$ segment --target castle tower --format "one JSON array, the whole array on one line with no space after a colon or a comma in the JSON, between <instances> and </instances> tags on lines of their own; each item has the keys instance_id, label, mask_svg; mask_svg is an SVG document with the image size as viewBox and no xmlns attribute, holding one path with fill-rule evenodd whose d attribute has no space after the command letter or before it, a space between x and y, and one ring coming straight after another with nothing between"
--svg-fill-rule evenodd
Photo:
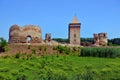
<instances>
[{"instance_id":1,"label":"castle tower","mask_svg":"<svg viewBox=\"0 0 120 80\"><path fill-rule=\"evenodd\" d=\"M78 20L76 16L74 16L72 21L70 22L68 28L70 29L68 29L69 43L75 45L80 45L80 30L81 24Z\"/></svg>"},{"instance_id":2,"label":"castle tower","mask_svg":"<svg viewBox=\"0 0 120 80\"><path fill-rule=\"evenodd\" d=\"M107 33L100 33L98 34L93 34L94 36L94 45L97 46L107 46L108 41L107 38Z\"/></svg>"},{"instance_id":3,"label":"castle tower","mask_svg":"<svg viewBox=\"0 0 120 80\"><path fill-rule=\"evenodd\" d=\"M95 46L99 46L99 35L97 34L93 34L94 38L94 44Z\"/></svg>"}]
</instances>

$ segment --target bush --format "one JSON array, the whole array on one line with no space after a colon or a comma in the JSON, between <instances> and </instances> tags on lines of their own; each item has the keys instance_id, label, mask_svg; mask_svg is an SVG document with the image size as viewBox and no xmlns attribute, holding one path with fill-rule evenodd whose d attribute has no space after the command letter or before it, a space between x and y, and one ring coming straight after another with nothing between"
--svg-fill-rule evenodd
<instances>
[{"instance_id":1,"label":"bush","mask_svg":"<svg viewBox=\"0 0 120 80\"><path fill-rule=\"evenodd\" d=\"M70 52L70 48L65 46L65 51L64 49L65 53L65 54L69 54Z\"/></svg>"},{"instance_id":2,"label":"bush","mask_svg":"<svg viewBox=\"0 0 120 80\"><path fill-rule=\"evenodd\" d=\"M36 54L36 49L34 49L36 48L32 49L32 54Z\"/></svg>"},{"instance_id":3,"label":"bush","mask_svg":"<svg viewBox=\"0 0 120 80\"><path fill-rule=\"evenodd\" d=\"M19 58L18 59L20 58L20 53L19 52L15 54L15 58Z\"/></svg>"},{"instance_id":4,"label":"bush","mask_svg":"<svg viewBox=\"0 0 120 80\"><path fill-rule=\"evenodd\" d=\"M120 48L112 48L98 47L91 47L87 48L82 48L81 51L80 56L86 56L99 57L108 57L109 58L120 57Z\"/></svg>"},{"instance_id":5,"label":"bush","mask_svg":"<svg viewBox=\"0 0 120 80\"><path fill-rule=\"evenodd\" d=\"M31 47L31 45L28 45L28 49L32 48Z\"/></svg>"},{"instance_id":6,"label":"bush","mask_svg":"<svg viewBox=\"0 0 120 80\"><path fill-rule=\"evenodd\" d=\"M66 53L64 54L69 54L70 52L70 47L58 45L59 46L53 47L53 50L57 50L58 52L58 53L62 54Z\"/></svg>"},{"instance_id":7,"label":"bush","mask_svg":"<svg viewBox=\"0 0 120 80\"><path fill-rule=\"evenodd\" d=\"M39 49L41 52L43 47L41 45L40 47L39 45Z\"/></svg>"},{"instance_id":8,"label":"bush","mask_svg":"<svg viewBox=\"0 0 120 80\"><path fill-rule=\"evenodd\" d=\"M63 46L59 45L56 47L56 48L59 53L63 53L65 49Z\"/></svg>"}]
</instances>

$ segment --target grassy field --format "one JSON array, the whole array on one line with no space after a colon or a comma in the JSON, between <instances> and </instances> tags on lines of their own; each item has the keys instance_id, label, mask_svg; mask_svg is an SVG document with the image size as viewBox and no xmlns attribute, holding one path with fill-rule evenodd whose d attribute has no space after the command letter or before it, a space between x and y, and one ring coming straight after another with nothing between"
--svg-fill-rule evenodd
<instances>
[{"instance_id":1,"label":"grassy field","mask_svg":"<svg viewBox=\"0 0 120 80\"><path fill-rule=\"evenodd\" d=\"M44 56L37 57L34 55L21 55L17 54L11 57L8 56L0 57L0 80L120 80L120 58L106 58L88 57L80 57L77 55L46 55L48 56L42 55Z\"/></svg>"}]
</instances>

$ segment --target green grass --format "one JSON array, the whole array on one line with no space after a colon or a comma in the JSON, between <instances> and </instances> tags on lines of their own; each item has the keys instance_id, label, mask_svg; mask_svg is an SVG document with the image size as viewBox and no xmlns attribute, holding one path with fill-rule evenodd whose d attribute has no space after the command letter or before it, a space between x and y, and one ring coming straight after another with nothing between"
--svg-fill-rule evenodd
<instances>
[{"instance_id":1,"label":"green grass","mask_svg":"<svg viewBox=\"0 0 120 80\"><path fill-rule=\"evenodd\" d=\"M120 58L108 58L84 57L79 57L75 55L50 55L46 56L44 55L40 57L36 57L35 55L31 55L31 57L27 58L26 59L26 55L23 55L19 57L13 56L15 57L0 57L0 80L120 80Z\"/></svg>"}]
</instances>

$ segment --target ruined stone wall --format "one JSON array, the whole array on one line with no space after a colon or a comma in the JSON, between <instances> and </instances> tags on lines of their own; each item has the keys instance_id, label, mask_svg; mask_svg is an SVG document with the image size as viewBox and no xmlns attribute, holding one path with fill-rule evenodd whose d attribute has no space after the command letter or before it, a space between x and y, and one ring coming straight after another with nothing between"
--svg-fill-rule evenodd
<instances>
[{"instance_id":1,"label":"ruined stone wall","mask_svg":"<svg viewBox=\"0 0 120 80\"><path fill-rule=\"evenodd\" d=\"M50 33L46 33L45 38L45 42L51 42L51 34Z\"/></svg>"},{"instance_id":2,"label":"ruined stone wall","mask_svg":"<svg viewBox=\"0 0 120 80\"><path fill-rule=\"evenodd\" d=\"M94 34L94 45L97 46L107 46L108 41L107 38L107 33L101 33L97 34Z\"/></svg>"},{"instance_id":3,"label":"ruined stone wall","mask_svg":"<svg viewBox=\"0 0 120 80\"><path fill-rule=\"evenodd\" d=\"M42 36L41 38L42 34L41 29L37 26L31 25L27 25L23 27L21 27L17 25L14 25L10 27L9 34L9 43L41 43L42 41ZM29 37L30 40L28 40Z\"/></svg>"}]
</instances>

